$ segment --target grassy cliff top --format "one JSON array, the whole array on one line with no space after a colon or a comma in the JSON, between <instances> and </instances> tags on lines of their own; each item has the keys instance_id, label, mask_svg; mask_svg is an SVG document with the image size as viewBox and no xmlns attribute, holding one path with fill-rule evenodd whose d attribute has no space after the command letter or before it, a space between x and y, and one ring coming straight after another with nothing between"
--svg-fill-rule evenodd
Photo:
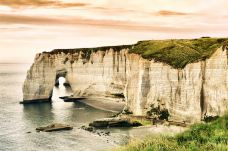
<instances>
[{"instance_id":1,"label":"grassy cliff top","mask_svg":"<svg viewBox=\"0 0 228 151\"><path fill-rule=\"evenodd\" d=\"M198 62L196 61L204 60L210 57L217 49L223 45L228 44L228 38L214 38L204 37L206 38L192 39L178 39L160 40L156 40L140 41L137 43L133 45L108 46L104 47L88 48L66 49L56 49L50 52L50 54L55 54L63 52L64 53L72 53L82 51L89 55L93 52L99 50L104 51L111 48L115 50L115 51L119 51L122 49L127 48L129 49L129 53L135 53L141 55L143 58L151 60L152 59L159 62L163 62L170 65L175 68L183 68L189 63Z\"/></svg>"},{"instance_id":2,"label":"grassy cliff top","mask_svg":"<svg viewBox=\"0 0 228 151\"><path fill-rule=\"evenodd\" d=\"M69 53L73 53L82 51L83 52L89 52L94 51L92 52L101 51L105 51L111 48L115 51L120 51L121 49L125 49L129 48L129 49L134 45L120 45L116 46L105 46L101 47L87 48L81 48L65 49L55 49L49 53L52 54L57 54L62 52L66 54Z\"/></svg>"},{"instance_id":3,"label":"grassy cliff top","mask_svg":"<svg viewBox=\"0 0 228 151\"><path fill-rule=\"evenodd\" d=\"M136 44L129 52L131 53L135 53L139 54L144 58L149 59L153 59L156 61L167 63L175 68L184 68L188 63L192 63L197 61L204 60L208 58L220 47L228 42L228 38L200 38L198 39L186 39L164 40L157 40L141 41Z\"/></svg>"}]
</instances>

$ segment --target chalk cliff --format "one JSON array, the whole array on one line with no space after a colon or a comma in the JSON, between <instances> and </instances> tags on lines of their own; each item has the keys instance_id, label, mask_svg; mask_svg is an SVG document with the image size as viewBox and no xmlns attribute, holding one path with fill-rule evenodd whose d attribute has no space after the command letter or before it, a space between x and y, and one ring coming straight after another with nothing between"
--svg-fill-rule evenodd
<instances>
[{"instance_id":1,"label":"chalk cliff","mask_svg":"<svg viewBox=\"0 0 228 151\"><path fill-rule=\"evenodd\" d=\"M124 97L126 105L135 115L146 115L147 111L153 106L167 109L170 115L170 119L184 120L191 122L200 121L201 117L208 116L221 115L228 111L228 55L226 46L217 48L209 58L188 63L184 68L176 68L163 62L160 62L154 59L144 59L140 54L128 53L134 45L126 46L104 47L99 48L67 50L58 49L51 52L44 52L36 55L34 62L27 74L27 77L24 83L23 90L24 102L49 98L56 81L59 76L64 76L72 88L74 97L107 98Z\"/></svg>"}]
</instances>

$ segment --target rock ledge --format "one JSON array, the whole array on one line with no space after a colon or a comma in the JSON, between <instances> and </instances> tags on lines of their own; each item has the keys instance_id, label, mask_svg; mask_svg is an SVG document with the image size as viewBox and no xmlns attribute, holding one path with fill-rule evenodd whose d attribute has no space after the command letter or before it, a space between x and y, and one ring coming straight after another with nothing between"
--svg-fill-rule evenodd
<instances>
[{"instance_id":1,"label":"rock ledge","mask_svg":"<svg viewBox=\"0 0 228 151\"><path fill-rule=\"evenodd\" d=\"M71 130L74 128L72 126L64 124L54 123L56 124L52 124L44 127L40 127L36 128L36 131L41 132L39 131L47 132L58 131L67 130Z\"/></svg>"}]
</instances>

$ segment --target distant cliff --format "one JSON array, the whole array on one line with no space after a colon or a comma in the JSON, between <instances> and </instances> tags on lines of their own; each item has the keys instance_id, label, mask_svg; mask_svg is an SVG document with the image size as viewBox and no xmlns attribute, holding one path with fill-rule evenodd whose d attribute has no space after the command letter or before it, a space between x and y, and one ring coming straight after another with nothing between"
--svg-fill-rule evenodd
<instances>
[{"instance_id":1,"label":"distant cliff","mask_svg":"<svg viewBox=\"0 0 228 151\"><path fill-rule=\"evenodd\" d=\"M57 49L50 52L45 52L36 55L34 62L27 74L27 77L24 83L23 90L24 102L35 101L49 98L58 77L63 76L67 79L74 93L74 97L106 98L121 97L125 99L127 107L136 115L146 115L147 111L154 107L164 108L168 110L171 119L185 120L191 122L199 121L203 116L211 116L224 114L228 109L228 66L227 39L222 38L218 39L214 38L200 38L202 39L182 40L161 40L141 41L136 44L130 45L76 49Z\"/></svg>"}]
</instances>

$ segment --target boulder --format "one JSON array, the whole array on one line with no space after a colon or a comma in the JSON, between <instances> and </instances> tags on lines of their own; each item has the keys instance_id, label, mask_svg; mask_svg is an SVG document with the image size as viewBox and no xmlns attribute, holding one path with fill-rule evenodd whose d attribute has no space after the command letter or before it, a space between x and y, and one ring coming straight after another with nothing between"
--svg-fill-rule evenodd
<instances>
[{"instance_id":1,"label":"boulder","mask_svg":"<svg viewBox=\"0 0 228 151\"><path fill-rule=\"evenodd\" d=\"M80 97L76 98L72 97L63 97L60 99L63 99L65 103L66 102L78 102L76 101L87 99L84 97Z\"/></svg>"},{"instance_id":2,"label":"boulder","mask_svg":"<svg viewBox=\"0 0 228 151\"><path fill-rule=\"evenodd\" d=\"M130 127L138 125L138 124L130 122L130 120L129 119L113 118L105 118L97 120L96 120L89 124L89 126L96 127L96 128L107 127Z\"/></svg>"},{"instance_id":3,"label":"boulder","mask_svg":"<svg viewBox=\"0 0 228 151\"><path fill-rule=\"evenodd\" d=\"M82 126L81 129L91 132L95 132L94 128L91 126L86 127L88 126Z\"/></svg>"},{"instance_id":4,"label":"boulder","mask_svg":"<svg viewBox=\"0 0 228 151\"><path fill-rule=\"evenodd\" d=\"M110 134L110 132L108 131L101 131L91 126L81 126L81 130L82 129L89 132L96 134L100 136L109 136Z\"/></svg>"},{"instance_id":5,"label":"boulder","mask_svg":"<svg viewBox=\"0 0 228 151\"><path fill-rule=\"evenodd\" d=\"M54 123L56 124L52 124L44 127L39 127L35 129L39 132L42 131L47 132L58 131L67 130L71 130L74 128L72 126L64 124Z\"/></svg>"},{"instance_id":6,"label":"boulder","mask_svg":"<svg viewBox=\"0 0 228 151\"><path fill-rule=\"evenodd\" d=\"M51 100L48 98L44 98L46 99L41 99L27 100L21 101L18 103L23 104L32 104L45 103L51 103Z\"/></svg>"}]
</instances>

